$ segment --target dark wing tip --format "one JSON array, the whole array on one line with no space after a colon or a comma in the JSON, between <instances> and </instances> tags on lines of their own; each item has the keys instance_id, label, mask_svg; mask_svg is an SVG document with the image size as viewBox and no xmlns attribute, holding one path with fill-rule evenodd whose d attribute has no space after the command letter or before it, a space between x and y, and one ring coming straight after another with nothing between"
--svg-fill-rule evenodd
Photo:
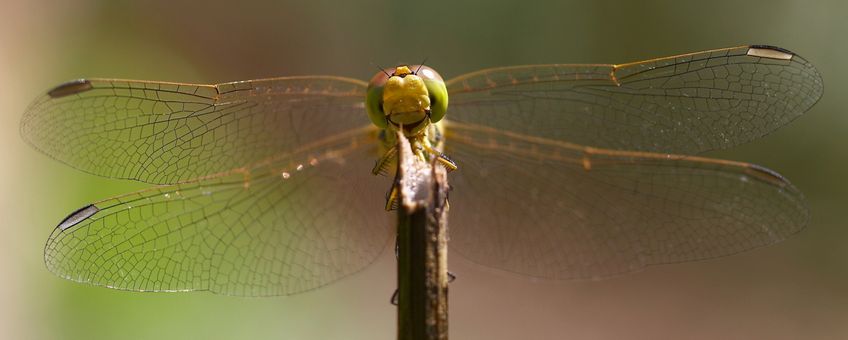
<instances>
[{"instance_id":1,"label":"dark wing tip","mask_svg":"<svg viewBox=\"0 0 848 340\"><path fill-rule=\"evenodd\" d=\"M46 93L52 98L59 98L87 91L92 89L93 87L92 83L88 80L84 79L76 79L59 85L52 89Z\"/></svg>"},{"instance_id":2,"label":"dark wing tip","mask_svg":"<svg viewBox=\"0 0 848 340\"><path fill-rule=\"evenodd\" d=\"M750 56L781 60L792 60L793 56L794 57L798 55L786 49L778 47L767 45L750 45L746 54Z\"/></svg>"},{"instance_id":3,"label":"dark wing tip","mask_svg":"<svg viewBox=\"0 0 848 340\"><path fill-rule=\"evenodd\" d=\"M758 49L771 50L775 51L792 55L797 55L797 54L787 49L771 45L763 44L753 44L755 45L750 45L749 48L754 49Z\"/></svg>"},{"instance_id":4,"label":"dark wing tip","mask_svg":"<svg viewBox=\"0 0 848 340\"><path fill-rule=\"evenodd\" d=\"M58 224L57 228L64 231L82 222L95 214L101 210L94 205L90 204L71 213Z\"/></svg>"},{"instance_id":5,"label":"dark wing tip","mask_svg":"<svg viewBox=\"0 0 848 340\"><path fill-rule=\"evenodd\" d=\"M745 168L745 172L749 177L760 180L777 187L783 188L789 186L791 187L791 183L784 177L780 174L772 170L762 166L754 164L750 164Z\"/></svg>"}]
</instances>

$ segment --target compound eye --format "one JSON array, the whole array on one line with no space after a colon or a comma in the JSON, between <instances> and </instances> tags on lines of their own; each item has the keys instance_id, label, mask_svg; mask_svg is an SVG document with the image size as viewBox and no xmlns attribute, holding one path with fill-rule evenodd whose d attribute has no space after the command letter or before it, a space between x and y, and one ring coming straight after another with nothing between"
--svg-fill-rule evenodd
<instances>
[{"instance_id":1,"label":"compound eye","mask_svg":"<svg viewBox=\"0 0 848 340\"><path fill-rule=\"evenodd\" d=\"M392 69L387 69L383 72L379 72L369 81L366 98L366 110L370 120L379 128L387 128L387 123L382 105L382 94L388 79L389 80Z\"/></svg>"},{"instance_id":2,"label":"compound eye","mask_svg":"<svg viewBox=\"0 0 848 340\"><path fill-rule=\"evenodd\" d=\"M392 72L395 70L390 68L389 69L385 69L381 72L376 73L371 79L368 84L368 88L383 87L391 76Z\"/></svg>"},{"instance_id":3,"label":"compound eye","mask_svg":"<svg viewBox=\"0 0 848 340\"><path fill-rule=\"evenodd\" d=\"M409 68L416 72L414 73L418 76L424 80L433 80L435 81L444 82L443 78L433 69L427 66L423 65L414 65Z\"/></svg>"}]
</instances>

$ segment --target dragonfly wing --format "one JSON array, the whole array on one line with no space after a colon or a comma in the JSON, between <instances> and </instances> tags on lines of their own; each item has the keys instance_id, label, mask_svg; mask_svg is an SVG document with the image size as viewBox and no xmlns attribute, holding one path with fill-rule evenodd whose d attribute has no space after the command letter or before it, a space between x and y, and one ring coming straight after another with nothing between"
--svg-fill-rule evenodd
<instances>
[{"instance_id":1,"label":"dragonfly wing","mask_svg":"<svg viewBox=\"0 0 848 340\"><path fill-rule=\"evenodd\" d=\"M225 173L175 185L161 186L95 203L72 214L52 232L45 249L45 260L49 269L58 275L71 280L120 289L140 291L168 291L205 290L223 294L249 296L286 295L314 289L359 271L374 260L385 249L391 233L381 198L390 183L368 172L377 153L373 128L368 127L335 137L304 149L278 155L250 169Z\"/></svg>"},{"instance_id":2,"label":"dragonfly wing","mask_svg":"<svg viewBox=\"0 0 848 340\"><path fill-rule=\"evenodd\" d=\"M714 258L776 243L801 230L809 218L803 195L780 175L756 165L696 157L590 148L534 136L525 136L488 127L449 122L446 128L446 152L455 158L460 170L452 173L451 206L462 207L451 211L451 249L474 262L487 266L541 278L564 279L604 277L638 270L648 265Z\"/></svg>"},{"instance_id":3,"label":"dragonfly wing","mask_svg":"<svg viewBox=\"0 0 848 340\"><path fill-rule=\"evenodd\" d=\"M291 77L206 85L106 79L79 80L61 85L35 101L25 113L21 127L22 134L27 141L43 152L78 169L98 175L116 178L132 179L155 184L170 184L246 166L277 153L294 150L306 143L328 137L368 123L363 104L366 84L352 79L329 77Z\"/></svg>"},{"instance_id":4,"label":"dragonfly wing","mask_svg":"<svg viewBox=\"0 0 848 340\"><path fill-rule=\"evenodd\" d=\"M782 49L765 46L745 46L700 52L621 65L541 65L498 68L479 71L458 77L447 82L451 102L448 116L452 121L487 126L528 135L610 149L692 154L741 144L765 135L798 117L812 106L822 94L822 80L815 68L800 56Z\"/></svg>"}]
</instances>

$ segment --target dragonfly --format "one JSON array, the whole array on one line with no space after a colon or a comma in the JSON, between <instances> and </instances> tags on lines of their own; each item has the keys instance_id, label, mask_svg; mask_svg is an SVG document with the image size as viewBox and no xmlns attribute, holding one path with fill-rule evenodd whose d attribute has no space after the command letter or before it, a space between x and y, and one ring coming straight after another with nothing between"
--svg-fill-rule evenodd
<instances>
[{"instance_id":1,"label":"dragonfly","mask_svg":"<svg viewBox=\"0 0 848 340\"><path fill-rule=\"evenodd\" d=\"M820 74L807 60L783 48L752 44L622 64L559 64L500 67L473 72L444 81L431 67L382 70L371 82L332 76L298 76L234 82L211 85L110 79L82 79L59 85L33 101L20 123L23 138L36 149L67 165L94 175L151 183L150 188L91 203L68 215L52 230L43 253L47 268L60 277L83 283L132 291L204 291L237 296L277 296L310 291L354 274L374 262L394 238L393 216L384 209L389 176L374 176L392 160L387 131L401 130L418 144L419 155L457 169L450 173L450 250L477 265L531 277L556 280L604 278L641 270L647 266L716 258L780 242L805 228L810 215L802 193L783 176L759 165L698 156L704 152L732 147L762 137L799 117L816 103L824 91ZM413 80L400 87L417 89L417 108L403 110L396 99L393 111L386 110L388 85L401 75Z\"/></svg>"}]
</instances>

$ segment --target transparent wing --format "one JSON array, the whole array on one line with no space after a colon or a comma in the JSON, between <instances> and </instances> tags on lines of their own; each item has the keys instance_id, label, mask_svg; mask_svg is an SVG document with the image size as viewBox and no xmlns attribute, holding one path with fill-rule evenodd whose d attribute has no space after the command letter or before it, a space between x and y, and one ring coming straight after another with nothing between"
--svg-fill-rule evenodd
<instances>
[{"instance_id":1,"label":"transparent wing","mask_svg":"<svg viewBox=\"0 0 848 340\"><path fill-rule=\"evenodd\" d=\"M383 177L370 175L377 146L372 128L368 127L313 143L309 147L276 156L249 168L174 185L162 186L98 202L77 211L61 222L51 235L45 249L45 262L52 272L71 280L126 290L156 291L206 290L222 294L252 296L293 294L322 286L358 271L370 263L385 249L391 234L382 198L390 183Z\"/></svg>"},{"instance_id":2,"label":"transparent wing","mask_svg":"<svg viewBox=\"0 0 848 340\"><path fill-rule=\"evenodd\" d=\"M73 167L98 175L161 184L172 184L245 166L280 152L295 150L305 143L331 136L368 123L363 104L366 84L356 80L331 77L290 77L209 85L103 79L78 80L58 86L31 104L23 118L21 130L25 139L41 151Z\"/></svg>"},{"instance_id":3,"label":"transparent wing","mask_svg":"<svg viewBox=\"0 0 848 340\"><path fill-rule=\"evenodd\" d=\"M460 207L451 211L451 250L479 264L536 277L559 279L604 277L637 270L648 265L713 258L775 243L801 230L808 220L808 212L801 193L780 175L756 165L697 157L598 149L486 127L450 122L446 129L446 151L458 164L459 170L452 173L450 198L452 207Z\"/></svg>"},{"instance_id":4,"label":"transparent wing","mask_svg":"<svg viewBox=\"0 0 848 340\"><path fill-rule=\"evenodd\" d=\"M447 82L451 102L448 117L451 121L487 126L528 135L610 149L690 154L733 146L758 138L795 119L812 106L822 94L822 79L812 65L798 55L779 48L764 46L744 46L700 52L621 65L538 65L488 69L461 76Z\"/></svg>"}]
</instances>

